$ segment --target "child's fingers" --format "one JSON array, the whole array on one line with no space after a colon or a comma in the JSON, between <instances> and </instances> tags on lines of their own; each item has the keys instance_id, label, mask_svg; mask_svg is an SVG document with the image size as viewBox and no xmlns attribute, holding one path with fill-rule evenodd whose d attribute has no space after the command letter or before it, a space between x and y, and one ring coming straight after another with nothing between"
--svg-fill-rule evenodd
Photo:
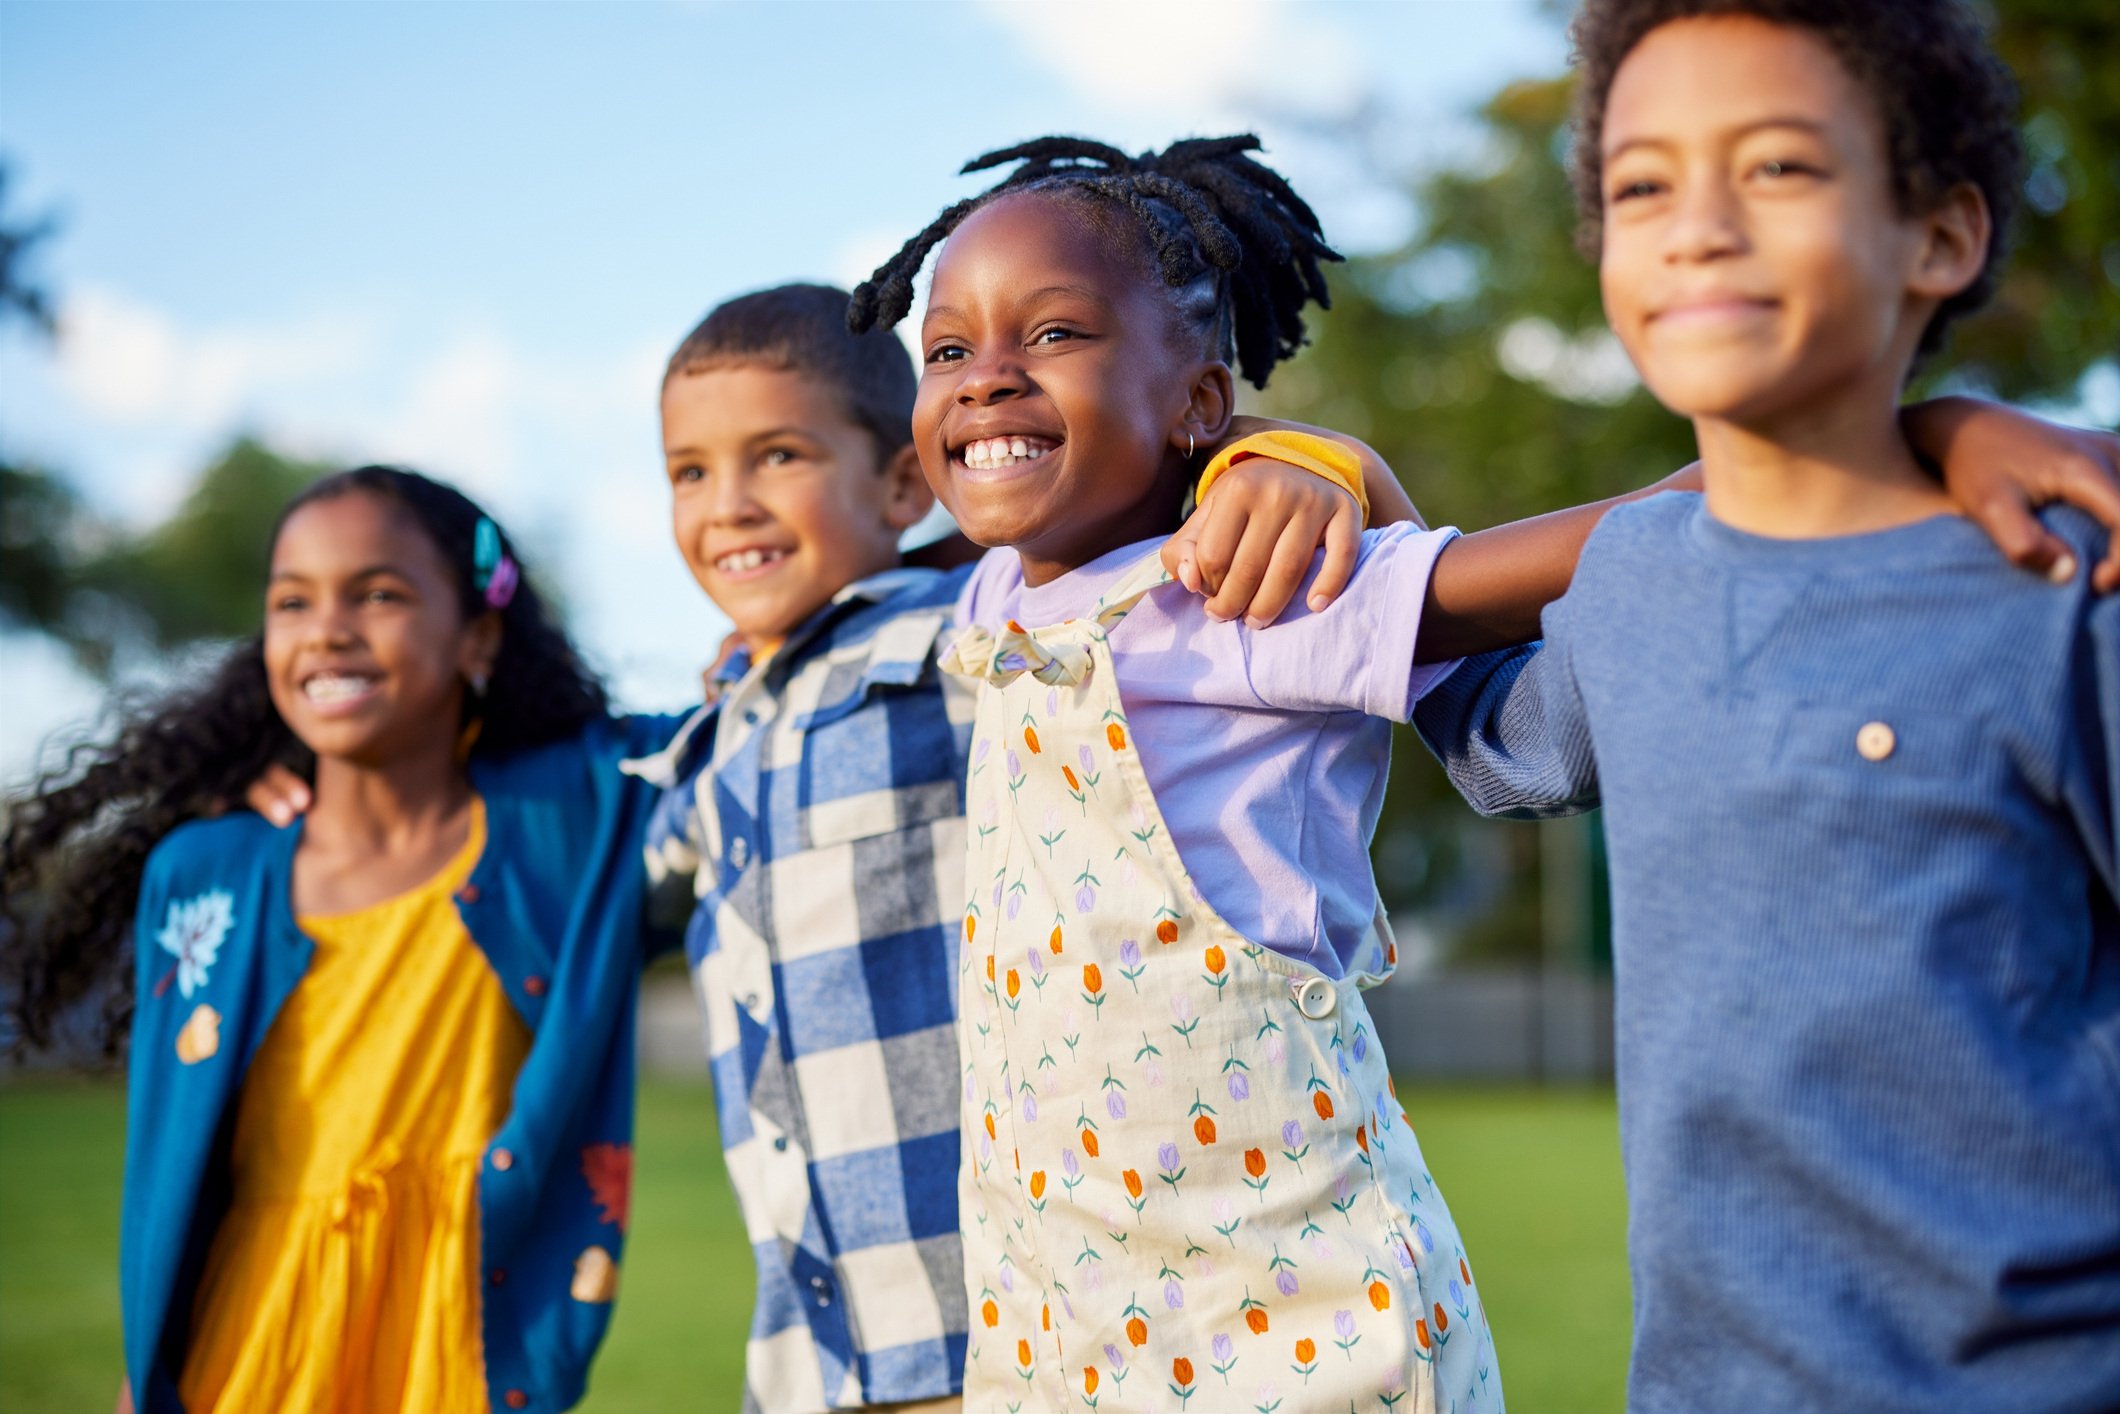
<instances>
[{"instance_id":1,"label":"child's fingers","mask_svg":"<svg viewBox=\"0 0 2120 1414\"><path fill-rule=\"evenodd\" d=\"M1215 594L1206 607L1211 616L1226 621L1244 616L1253 603L1272 563L1280 525L1278 518L1255 515L1247 519L1240 539L1230 555L1228 569L1222 576Z\"/></svg>"},{"instance_id":2,"label":"child's fingers","mask_svg":"<svg viewBox=\"0 0 2120 1414\"><path fill-rule=\"evenodd\" d=\"M1313 583L1306 602L1312 612L1321 611L1337 599L1350 581L1356 565L1361 545L1360 515L1350 500L1335 511L1325 529L1323 563Z\"/></svg>"},{"instance_id":3,"label":"child's fingers","mask_svg":"<svg viewBox=\"0 0 2120 1414\"><path fill-rule=\"evenodd\" d=\"M280 826L288 825L310 806L310 793L305 781L284 765L274 764L269 766L245 792L245 801L252 810Z\"/></svg>"},{"instance_id":4,"label":"child's fingers","mask_svg":"<svg viewBox=\"0 0 2120 1414\"><path fill-rule=\"evenodd\" d=\"M1212 502L1200 512L1207 517L1193 548L1201 587L1198 591L1216 596L1210 602L1210 613L1223 601L1223 591L1255 518L1248 509L1230 501L1225 501L1218 507ZM1243 604L1239 601L1237 608L1216 616L1224 618L1234 617Z\"/></svg>"},{"instance_id":5,"label":"child's fingers","mask_svg":"<svg viewBox=\"0 0 2120 1414\"><path fill-rule=\"evenodd\" d=\"M1327 526L1317 514L1306 512L1289 521L1272 547L1270 560L1259 586L1245 610L1246 622L1254 629L1264 628L1276 620L1297 595L1315 557L1321 533Z\"/></svg>"}]
</instances>

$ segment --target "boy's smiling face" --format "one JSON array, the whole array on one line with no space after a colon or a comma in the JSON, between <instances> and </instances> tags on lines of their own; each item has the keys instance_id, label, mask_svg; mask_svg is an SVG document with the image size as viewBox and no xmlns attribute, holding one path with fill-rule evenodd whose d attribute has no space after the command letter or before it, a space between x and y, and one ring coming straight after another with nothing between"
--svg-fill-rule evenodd
<instances>
[{"instance_id":1,"label":"boy's smiling face","mask_svg":"<svg viewBox=\"0 0 2120 1414\"><path fill-rule=\"evenodd\" d=\"M801 371L759 364L733 363L669 377L660 402L675 538L692 575L761 659L776 651L786 636L848 584L898 564L898 535L921 519L932 502L909 446L881 465L875 436L853 419L831 387Z\"/></svg>"},{"instance_id":2,"label":"boy's smiling face","mask_svg":"<svg viewBox=\"0 0 2120 1414\"><path fill-rule=\"evenodd\" d=\"M929 480L966 535L981 545L1017 547L1029 582L1039 583L1121 545L1173 529L1189 474L1184 458L1188 431L1203 446L1220 436L1232 408L1228 368L1180 345L1165 291L1061 200L1036 193L1005 197L972 214L953 232L938 259L921 337L923 369L913 419L915 442Z\"/></svg>"},{"instance_id":3,"label":"boy's smiling face","mask_svg":"<svg viewBox=\"0 0 2120 1414\"><path fill-rule=\"evenodd\" d=\"M1740 15L1675 20L1650 32L1623 61L1612 82L1601 135L1605 211L1600 271L1607 316L1654 395L1681 415L1757 423L1806 408L1839 389L1860 385L1898 390L1930 312L1978 274L1985 227L1971 256L1953 242L1949 217L1906 213L1896 201L1883 124L1874 100L1820 38L1806 30Z\"/></svg>"}]
</instances>

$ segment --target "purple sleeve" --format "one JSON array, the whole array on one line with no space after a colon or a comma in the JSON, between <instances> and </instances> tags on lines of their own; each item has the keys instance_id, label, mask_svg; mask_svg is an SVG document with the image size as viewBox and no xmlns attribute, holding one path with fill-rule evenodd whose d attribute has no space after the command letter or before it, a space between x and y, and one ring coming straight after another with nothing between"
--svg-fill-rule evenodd
<instances>
[{"instance_id":1,"label":"purple sleeve","mask_svg":"<svg viewBox=\"0 0 2120 1414\"><path fill-rule=\"evenodd\" d=\"M1356 711L1397 721L1410 720L1414 704L1456 666L1452 662L1415 666L1414 654L1428 580L1441 549L1459 533L1453 527L1429 531L1405 523L1365 533L1356 571L1342 596L1321 613L1303 607L1304 593L1279 621L1263 630L1240 629L1250 687L1264 705L1290 711Z\"/></svg>"}]
</instances>

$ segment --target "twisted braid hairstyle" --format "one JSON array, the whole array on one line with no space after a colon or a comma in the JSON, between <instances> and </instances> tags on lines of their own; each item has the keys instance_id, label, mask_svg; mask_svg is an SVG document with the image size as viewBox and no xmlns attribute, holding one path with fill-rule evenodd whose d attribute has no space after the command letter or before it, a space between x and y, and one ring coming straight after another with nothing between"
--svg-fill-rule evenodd
<instances>
[{"instance_id":1,"label":"twisted braid hairstyle","mask_svg":"<svg viewBox=\"0 0 2120 1414\"><path fill-rule=\"evenodd\" d=\"M49 1047L62 1022L86 1001L101 1001L97 1041L112 1055L131 1013L131 919L147 858L157 843L178 826L237 803L268 766L280 763L313 780L315 757L293 734L272 703L260 636L252 636L228 653L204 680L123 710L109 741L81 741L21 799L7 803L4 836L0 836L0 996L5 996L18 1052ZM608 710L605 694L527 578L501 610L490 608L476 579L475 546L482 510L457 490L404 469L368 466L326 477L284 508L273 534L304 506L358 494L384 499L403 509L455 573L460 609L467 621L486 612L500 613L503 639L482 704L466 703L482 724L473 751L494 756L564 738ZM518 552L503 534L502 547L511 558Z\"/></svg>"},{"instance_id":2,"label":"twisted braid hairstyle","mask_svg":"<svg viewBox=\"0 0 2120 1414\"><path fill-rule=\"evenodd\" d=\"M1343 259L1324 240L1316 215L1280 175L1248 155L1262 146L1255 134L1180 141L1161 151L1130 157L1119 149L1085 139L1050 136L985 154L961 169L967 174L1020 164L991 189L950 206L854 291L847 322L856 333L896 324L911 308L915 280L929 253L974 212L1003 196L1039 192L1077 203L1101 234L1126 238L1147 258L1142 271L1167 287L1181 330L1200 339L1207 353L1234 364L1247 380L1263 389L1274 365L1292 356L1306 339L1302 311L1306 303L1330 308L1322 264Z\"/></svg>"}]
</instances>

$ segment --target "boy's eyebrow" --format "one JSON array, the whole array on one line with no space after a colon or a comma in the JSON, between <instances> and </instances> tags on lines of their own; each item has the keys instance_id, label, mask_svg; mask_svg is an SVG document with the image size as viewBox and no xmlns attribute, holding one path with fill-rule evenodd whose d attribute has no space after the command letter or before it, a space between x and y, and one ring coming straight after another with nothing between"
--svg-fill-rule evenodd
<instances>
[{"instance_id":1,"label":"boy's eyebrow","mask_svg":"<svg viewBox=\"0 0 2120 1414\"><path fill-rule=\"evenodd\" d=\"M1757 119L1740 125L1728 132L1727 137L1731 139L1741 138L1761 130L1772 128L1795 128L1823 137L1826 132L1826 125L1814 119L1790 115L1782 115ZM1676 140L1671 137L1651 136L1629 138L1604 152L1605 161L1609 161L1630 150L1639 147L1659 148L1673 146Z\"/></svg>"},{"instance_id":2,"label":"boy's eyebrow","mask_svg":"<svg viewBox=\"0 0 2120 1414\"><path fill-rule=\"evenodd\" d=\"M387 575L408 580L412 577L396 565L379 563L359 569L345 577L350 580L358 580L380 575ZM282 581L294 581L307 582L315 576L300 571L290 570L274 570L270 576L269 583L278 583Z\"/></svg>"}]
</instances>

